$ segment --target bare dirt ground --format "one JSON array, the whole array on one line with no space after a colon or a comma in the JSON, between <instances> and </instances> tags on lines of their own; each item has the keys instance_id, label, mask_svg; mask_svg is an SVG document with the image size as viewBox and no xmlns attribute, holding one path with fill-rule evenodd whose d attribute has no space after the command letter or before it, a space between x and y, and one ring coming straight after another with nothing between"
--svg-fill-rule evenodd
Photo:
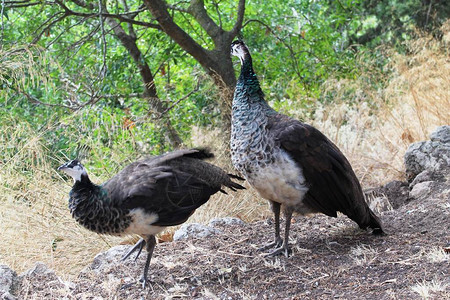
<instances>
[{"instance_id":1,"label":"bare dirt ground","mask_svg":"<svg viewBox=\"0 0 450 300\"><path fill-rule=\"evenodd\" d=\"M217 227L222 233L200 239L193 239L157 244L149 272L151 287L143 290L138 280L145 260L146 252L136 262L131 258L121 263L120 258L129 249L128 245L117 246L95 258L93 264L81 272L77 279L72 282L66 282L57 277L51 270L28 272L17 285L15 294L18 299L268 299L450 299L450 273L448 248L449 244L450 196L449 175L439 182L435 181L424 185L430 189L393 210L380 213L387 235L378 237L359 230L353 222L344 216L330 218L322 215L295 218L292 225L291 238L292 253L290 257L265 257L255 249L273 239L273 225L270 220L243 225L226 225Z\"/></svg>"}]
</instances>

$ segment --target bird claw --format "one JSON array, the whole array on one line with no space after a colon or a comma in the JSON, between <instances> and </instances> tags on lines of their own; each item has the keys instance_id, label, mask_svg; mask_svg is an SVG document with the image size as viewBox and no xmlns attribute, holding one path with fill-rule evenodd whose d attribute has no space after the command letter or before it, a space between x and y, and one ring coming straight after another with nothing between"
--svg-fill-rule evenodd
<instances>
[{"instance_id":1,"label":"bird claw","mask_svg":"<svg viewBox=\"0 0 450 300\"><path fill-rule=\"evenodd\" d=\"M138 252L135 258L135 262L139 256L140 255L142 250L146 243L146 242L142 237L127 253L123 256L121 260L123 261L126 259L133 253L138 249Z\"/></svg>"},{"instance_id":2,"label":"bird claw","mask_svg":"<svg viewBox=\"0 0 450 300\"><path fill-rule=\"evenodd\" d=\"M142 284L142 288L144 289L148 286L150 285L149 282L149 281L145 275L142 275L140 279L139 278L139 282L143 283Z\"/></svg>"},{"instance_id":3,"label":"bird claw","mask_svg":"<svg viewBox=\"0 0 450 300\"><path fill-rule=\"evenodd\" d=\"M275 247L278 248L283 244L283 240L281 238L277 238L274 242L271 243L261 247L256 250L259 251L264 251Z\"/></svg>"},{"instance_id":4,"label":"bird claw","mask_svg":"<svg viewBox=\"0 0 450 300\"><path fill-rule=\"evenodd\" d=\"M277 256L281 254L282 254L287 258L288 258L290 253L292 253L291 249L286 245L282 245L284 246L279 247L272 252L265 255L265 257L272 257Z\"/></svg>"}]
</instances>

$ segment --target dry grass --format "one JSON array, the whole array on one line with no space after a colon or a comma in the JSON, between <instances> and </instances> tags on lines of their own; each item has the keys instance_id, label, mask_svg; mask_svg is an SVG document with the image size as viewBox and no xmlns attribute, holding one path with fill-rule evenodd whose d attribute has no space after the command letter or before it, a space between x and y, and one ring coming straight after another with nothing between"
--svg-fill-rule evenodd
<instances>
[{"instance_id":1,"label":"dry grass","mask_svg":"<svg viewBox=\"0 0 450 300\"><path fill-rule=\"evenodd\" d=\"M350 251L350 255L354 263L359 266L364 265L369 265L374 262L377 258L378 254L379 254L377 250L372 248L372 247L365 245L359 245L355 247L353 247Z\"/></svg>"},{"instance_id":2,"label":"dry grass","mask_svg":"<svg viewBox=\"0 0 450 300\"><path fill-rule=\"evenodd\" d=\"M0 232L2 232L2 241L0 245L0 263L5 264L20 272L33 266L37 261L41 261L60 272L74 274L89 263L96 253L116 244L121 240L108 237L102 237L87 231L75 224L69 213L67 206L68 192L71 184L57 174L56 170L51 167L51 161L57 158L44 156L45 146L41 140L42 133L36 132L24 123L15 123L11 120L2 119L2 133L0 137L0 150L4 155L0 167L0 204L1 208L0 217ZM26 141L23 136L33 137ZM15 153L8 149L18 149Z\"/></svg>"},{"instance_id":3,"label":"dry grass","mask_svg":"<svg viewBox=\"0 0 450 300\"><path fill-rule=\"evenodd\" d=\"M403 156L410 143L429 139L429 135L437 126L450 124L450 61L446 52L434 41L426 36L411 43L410 48L413 54L407 56L392 54L391 65L395 72L384 91L376 91L362 80L356 80L352 82L340 81L334 81L330 82L338 96L334 104L319 107L311 123L329 136L340 147L350 160L357 174L365 187L376 186L394 179L402 179L404 171ZM345 92L338 89L348 90L350 86L354 88L354 99L351 103L344 98Z\"/></svg>"},{"instance_id":4,"label":"dry grass","mask_svg":"<svg viewBox=\"0 0 450 300\"><path fill-rule=\"evenodd\" d=\"M424 253L425 258L429 261L435 263L445 262L450 260L450 255L446 253L444 249L441 247L433 247L433 248L426 250Z\"/></svg>"},{"instance_id":5,"label":"dry grass","mask_svg":"<svg viewBox=\"0 0 450 300\"><path fill-rule=\"evenodd\" d=\"M433 295L434 293L439 292L445 292L447 287L446 283L434 280L428 281L423 280L425 281L420 282L410 288L415 292L419 294L419 296L423 299L435 299Z\"/></svg>"},{"instance_id":6,"label":"dry grass","mask_svg":"<svg viewBox=\"0 0 450 300\"><path fill-rule=\"evenodd\" d=\"M336 90L337 99L333 104L318 106L313 119L307 121L321 130L335 142L349 158L365 187L372 186L403 176L403 155L410 143L427 139L430 132L437 126L450 123L450 62L446 52L427 36L411 44L412 54L407 56L392 55L392 67L397 71L384 91L376 91L361 81L330 81L329 86ZM58 157L44 157L45 146L41 138L43 132L34 132L26 123L4 118L0 138L0 151L5 154L0 163L0 231L2 235L0 246L0 264L6 264L20 272L32 267L36 261L41 261L65 276L78 274L79 270L91 262L95 254L121 242L122 238L104 237L90 232L77 225L70 215L67 206L67 195L72 183L61 177L51 165L50 161L59 161ZM216 195L190 218L189 222L207 223L213 217L236 216L246 221L252 221L270 214L267 204L250 188L237 194ZM207 132L195 129L193 133L192 146L209 146L217 155L213 163L222 166L230 172L234 172L229 163L229 154L225 149L228 142L219 131ZM355 87L355 100L350 103L344 98L344 91L350 86ZM93 180L101 182L107 178L97 178L92 174ZM9 149L18 149L14 154ZM274 264L274 268L281 267Z\"/></svg>"}]
</instances>

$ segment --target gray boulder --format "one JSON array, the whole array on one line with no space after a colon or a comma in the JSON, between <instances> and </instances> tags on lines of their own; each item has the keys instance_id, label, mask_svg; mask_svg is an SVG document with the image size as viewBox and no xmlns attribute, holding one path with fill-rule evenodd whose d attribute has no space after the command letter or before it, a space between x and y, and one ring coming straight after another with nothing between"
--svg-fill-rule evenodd
<instances>
[{"instance_id":1,"label":"gray boulder","mask_svg":"<svg viewBox=\"0 0 450 300\"><path fill-rule=\"evenodd\" d=\"M450 167L450 126L447 125L438 127L430 136L432 140L428 141L418 142L410 145L410 146L406 152L404 158L406 170L406 175L409 181L411 181L419 174L426 170L433 172L440 172L443 170L448 170Z\"/></svg>"}]
</instances>

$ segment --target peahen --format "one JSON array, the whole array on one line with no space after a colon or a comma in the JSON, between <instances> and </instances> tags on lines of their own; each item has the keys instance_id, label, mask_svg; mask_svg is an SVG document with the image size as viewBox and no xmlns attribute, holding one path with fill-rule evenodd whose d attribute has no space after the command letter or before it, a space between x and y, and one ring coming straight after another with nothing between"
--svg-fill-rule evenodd
<instances>
[{"instance_id":1,"label":"peahen","mask_svg":"<svg viewBox=\"0 0 450 300\"><path fill-rule=\"evenodd\" d=\"M226 192L221 188L226 187L234 191L238 189L245 189L241 185L231 180L243 178L225 173L222 169L203 160L214 156L208 150L180 150L159 156L143 159L130 164L116 175L102 185L97 185L91 182L85 169L79 161L73 160L59 167L58 170L65 172L74 179L74 185L70 192L69 205L72 216L79 224L92 231L102 234L118 235L137 234L143 237L122 259L125 259L138 249L137 259L145 245L148 253L141 279L144 289L147 283L147 276L152 255L156 242L155 234L159 233L166 227L180 224L184 222L216 192Z\"/></svg>"},{"instance_id":2,"label":"peahen","mask_svg":"<svg viewBox=\"0 0 450 300\"><path fill-rule=\"evenodd\" d=\"M236 85L232 107L231 151L233 165L247 180L252 187L256 189L261 196L269 201L275 218L275 241L259 249L264 250L276 247L274 251L268 254L273 256L280 254L289 255L288 240L292 214L295 212L304 215L315 213L322 213L335 218L338 211L343 213L358 224L361 229L371 228L373 234L382 234L383 230L379 219L367 205L359 182L350 164L338 148L327 137L314 127L277 112L269 106L265 99L252 65L252 58L246 45L241 41L234 41L231 46L231 54L238 57L241 63L241 72ZM280 212L282 207L285 217L285 228L284 241L280 235Z\"/></svg>"}]
</instances>

